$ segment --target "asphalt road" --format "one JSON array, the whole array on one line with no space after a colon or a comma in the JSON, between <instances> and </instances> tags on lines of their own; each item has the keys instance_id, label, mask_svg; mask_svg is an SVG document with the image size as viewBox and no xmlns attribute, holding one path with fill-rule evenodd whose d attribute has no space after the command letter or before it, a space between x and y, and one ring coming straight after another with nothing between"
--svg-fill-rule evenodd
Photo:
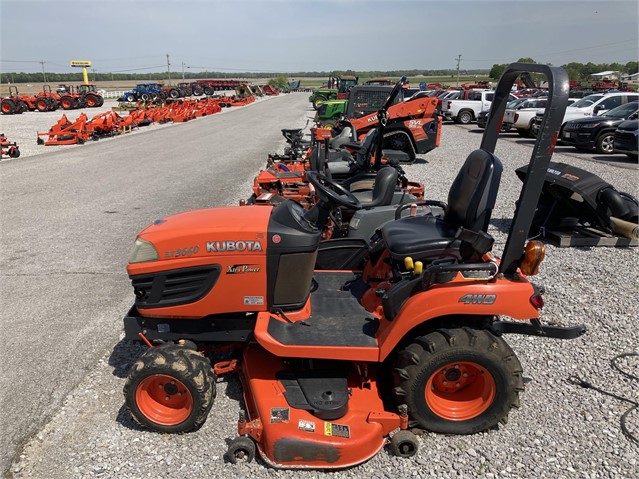
<instances>
[{"instance_id":1,"label":"asphalt road","mask_svg":"<svg viewBox=\"0 0 639 479\"><path fill-rule=\"evenodd\" d=\"M255 172L264 165L267 153L281 150L280 129L299 124L301 114L308 104L306 94L291 94L263 101L223 114L140 134L44 154L0 164L0 216L1 220L0 289L1 308L0 389L0 471L6 471L16 450L58 410L66 396L95 364L118 340L121 330L121 319L132 301L132 292L125 271L128 254L136 233L153 220L174 212L235 202L242 192L247 192Z\"/></svg>"}]
</instances>

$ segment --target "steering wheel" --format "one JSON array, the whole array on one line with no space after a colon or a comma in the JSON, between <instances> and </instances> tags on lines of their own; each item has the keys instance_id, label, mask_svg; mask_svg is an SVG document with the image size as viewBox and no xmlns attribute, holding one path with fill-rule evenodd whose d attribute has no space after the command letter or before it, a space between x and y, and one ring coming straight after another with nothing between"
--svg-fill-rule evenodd
<instances>
[{"instance_id":1,"label":"steering wheel","mask_svg":"<svg viewBox=\"0 0 639 479\"><path fill-rule=\"evenodd\" d=\"M358 210L362 208L361 201L348 190L323 174L313 171L306 171L306 179L313 185L320 200L326 204L342 206L352 210Z\"/></svg>"},{"instance_id":2,"label":"steering wheel","mask_svg":"<svg viewBox=\"0 0 639 479\"><path fill-rule=\"evenodd\" d=\"M390 94L383 107L384 110L388 110L392 106L395 99L398 95L404 86L408 81L406 76L402 76L394 86Z\"/></svg>"}]
</instances>

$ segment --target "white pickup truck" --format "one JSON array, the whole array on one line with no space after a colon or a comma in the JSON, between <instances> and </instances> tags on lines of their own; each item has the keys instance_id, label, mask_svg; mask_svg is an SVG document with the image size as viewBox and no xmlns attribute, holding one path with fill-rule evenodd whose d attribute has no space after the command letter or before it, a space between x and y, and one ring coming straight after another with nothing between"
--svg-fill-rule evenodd
<instances>
[{"instance_id":1,"label":"white pickup truck","mask_svg":"<svg viewBox=\"0 0 639 479\"><path fill-rule=\"evenodd\" d=\"M442 112L446 120L452 120L457 123L468 124L475 120L481 111L489 111L494 97L494 91L490 90L478 90L469 93L467 100L442 100ZM511 94L509 94L509 101L518 98Z\"/></svg>"},{"instance_id":2,"label":"white pickup truck","mask_svg":"<svg viewBox=\"0 0 639 479\"><path fill-rule=\"evenodd\" d=\"M530 136L530 128L538 110L546 107L547 98L531 98L518 105L513 109L506 109L503 120L503 125L510 128L514 127L520 136L526 137Z\"/></svg>"}]
</instances>

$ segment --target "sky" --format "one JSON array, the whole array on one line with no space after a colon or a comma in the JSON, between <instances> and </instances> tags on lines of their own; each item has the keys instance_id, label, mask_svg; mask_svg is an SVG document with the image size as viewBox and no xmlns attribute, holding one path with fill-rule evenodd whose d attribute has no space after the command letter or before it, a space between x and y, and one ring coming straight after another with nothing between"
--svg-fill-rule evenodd
<instances>
[{"instance_id":1,"label":"sky","mask_svg":"<svg viewBox=\"0 0 639 479\"><path fill-rule=\"evenodd\" d=\"M41 60L48 72L73 72L69 60L91 60L97 72L133 72L166 71L166 54L170 55L171 70L181 72L183 64L186 71L242 71L286 72L346 70L455 69L457 56L461 55L461 69L485 69L496 63L509 63L523 57L531 57L539 62L560 65L573 61L603 63L636 61L639 54L639 2L607 0L557 0L550 2L527 0L475 1L331 0L316 1L306 0L254 1L84 0L16 1L0 0L0 67L2 72L37 72L42 70Z\"/></svg>"}]
</instances>

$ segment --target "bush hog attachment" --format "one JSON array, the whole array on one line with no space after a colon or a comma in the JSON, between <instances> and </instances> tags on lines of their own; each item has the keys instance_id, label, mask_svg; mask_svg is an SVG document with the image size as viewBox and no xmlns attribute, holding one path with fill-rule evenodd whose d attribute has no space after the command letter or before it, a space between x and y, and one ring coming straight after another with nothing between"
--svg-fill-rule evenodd
<instances>
[{"instance_id":1,"label":"bush hog attachment","mask_svg":"<svg viewBox=\"0 0 639 479\"><path fill-rule=\"evenodd\" d=\"M18 158L20 155L20 151L18 146L14 141L13 143L9 142L5 134L3 132L0 136L0 159L7 158Z\"/></svg>"},{"instance_id":2,"label":"bush hog attachment","mask_svg":"<svg viewBox=\"0 0 639 479\"><path fill-rule=\"evenodd\" d=\"M93 131L87 127L88 118L86 114L82 113L78 116L75 122L71 122L64 113L56 124L52 126L48 132L38 132L37 143L47 145L69 145L78 143L82 144L91 138ZM46 141L39 137L46 136Z\"/></svg>"},{"instance_id":3,"label":"bush hog attachment","mask_svg":"<svg viewBox=\"0 0 639 479\"><path fill-rule=\"evenodd\" d=\"M350 192L337 189L329 182L317 181L318 206L308 210L290 199L277 206L212 208L174 215L155 222L137 236L128 267L137 300L124 322L126 338L152 345L132 367L124 389L127 408L140 424L161 432L184 432L201 427L215 400L215 375L236 371L242 382L246 410L239 411L238 436L230 443L227 455L230 461L251 460L257 451L267 464L288 468L342 468L361 463L379 452L390 436L390 451L405 458L416 454L419 441L407 428L414 426L448 434L471 434L503 423L523 392L522 366L502 336L506 332L569 339L584 333L583 326L565 327L547 326L540 323L541 290L528 281L543 260L543 244L525 241L567 101L567 76L562 69L543 65L513 64L506 69L498 86L480 149L470 154L451 187L443 218L424 216L395 220L381 227L382 247L371 255L363 271L313 271L322 229L332 204L358 201ZM546 74L549 86L549 102L501 261L491 255L493 240L486 232L500 181L501 161L493 154L510 87L523 70ZM206 352L237 346L240 356L211 366ZM327 179L320 173L312 173L319 180Z\"/></svg>"}]
</instances>

